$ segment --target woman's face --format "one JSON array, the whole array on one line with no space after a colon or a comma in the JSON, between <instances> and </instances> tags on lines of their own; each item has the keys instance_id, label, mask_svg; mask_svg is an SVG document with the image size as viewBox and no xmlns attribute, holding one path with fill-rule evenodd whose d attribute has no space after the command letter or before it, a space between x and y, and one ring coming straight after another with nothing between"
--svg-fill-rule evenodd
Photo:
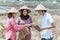
<instances>
[{"instance_id":1,"label":"woman's face","mask_svg":"<svg viewBox=\"0 0 60 40\"><path fill-rule=\"evenodd\" d=\"M41 16L42 15L45 13L43 10L39 10L38 12Z\"/></svg>"},{"instance_id":2,"label":"woman's face","mask_svg":"<svg viewBox=\"0 0 60 40\"><path fill-rule=\"evenodd\" d=\"M13 16L16 17L17 13L13 13Z\"/></svg>"},{"instance_id":3,"label":"woman's face","mask_svg":"<svg viewBox=\"0 0 60 40\"><path fill-rule=\"evenodd\" d=\"M25 17L28 13L27 10L23 10L23 14Z\"/></svg>"}]
</instances>

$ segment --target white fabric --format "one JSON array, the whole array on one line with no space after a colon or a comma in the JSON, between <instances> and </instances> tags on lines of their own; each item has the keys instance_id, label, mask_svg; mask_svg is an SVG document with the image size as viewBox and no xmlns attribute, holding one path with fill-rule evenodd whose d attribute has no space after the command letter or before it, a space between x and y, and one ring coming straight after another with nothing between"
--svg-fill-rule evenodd
<instances>
[{"instance_id":1,"label":"white fabric","mask_svg":"<svg viewBox=\"0 0 60 40\"><path fill-rule=\"evenodd\" d=\"M52 17L49 13L45 13L43 17L42 15L41 25L42 27L40 28L46 28L50 26L54 21ZM48 38L53 37L52 30L53 29L49 29L41 31L41 38L43 38L50 39Z\"/></svg>"}]
</instances>

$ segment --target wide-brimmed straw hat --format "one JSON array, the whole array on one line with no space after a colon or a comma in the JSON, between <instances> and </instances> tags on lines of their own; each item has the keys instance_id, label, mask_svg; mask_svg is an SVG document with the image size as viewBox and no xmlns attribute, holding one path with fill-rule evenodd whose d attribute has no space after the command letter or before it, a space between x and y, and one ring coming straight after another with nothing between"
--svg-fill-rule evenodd
<instances>
[{"instance_id":1,"label":"wide-brimmed straw hat","mask_svg":"<svg viewBox=\"0 0 60 40\"><path fill-rule=\"evenodd\" d=\"M40 4L34 9L35 11L42 10L47 10L47 8L46 8L41 4Z\"/></svg>"},{"instance_id":2,"label":"wide-brimmed straw hat","mask_svg":"<svg viewBox=\"0 0 60 40\"><path fill-rule=\"evenodd\" d=\"M20 11L25 9L28 10L29 14L31 10L30 11L30 7L29 9L28 7L24 5L25 6L20 7L19 12L22 12Z\"/></svg>"},{"instance_id":3,"label":"wide-brimmed straw hat","mask_svg":"<svg viewBox=\"0 0 60 40\"><path fill-rule=\"evenodd\" d=\"M12 7L8 12L9 13L18 13L18 10L16 8Z\"/></svg>"}]
</instances>

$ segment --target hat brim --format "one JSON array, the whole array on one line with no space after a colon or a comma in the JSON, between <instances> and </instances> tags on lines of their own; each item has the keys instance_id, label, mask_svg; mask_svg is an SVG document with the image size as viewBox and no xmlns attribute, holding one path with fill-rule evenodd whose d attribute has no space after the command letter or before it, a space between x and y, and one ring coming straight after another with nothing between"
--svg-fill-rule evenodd
<instances>
[{"instance_id":1,"label":"hat brim","mask_svg":"<svg viewBox=\"0 0 60 40\"><path fill-rule=\"evenodd\" d=\"M19 12L8 12L8 15L10 13L15 14L13 13L17 14Z\"/></svg>"},{"instance_id":2,"label":"hat brim","mask_svg":"<svg viewBox=\"0 0 60 40\"><path fill-rule=\"evenodd\" d=\"M29 13L32 11L29 9L20 9L19 12L23 12L20 10L28 10L28 14Z\"/></svg>"},{"instance_id":3,"label":"hat brim","mask_svg":"<svg viewBox=\"0 0 60 40\"><path fill-rule=\"evenodd\" d=\"M48 11L46 10L34 10L37 11Z\"/></svg>"}]
</instances>

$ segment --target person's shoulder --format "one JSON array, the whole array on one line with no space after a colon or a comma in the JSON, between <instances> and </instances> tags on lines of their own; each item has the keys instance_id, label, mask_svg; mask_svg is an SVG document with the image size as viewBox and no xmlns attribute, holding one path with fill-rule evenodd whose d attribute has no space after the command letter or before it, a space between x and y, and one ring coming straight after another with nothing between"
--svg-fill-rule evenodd
<instances>
[{"instance_id":1,"label":"person's shoulder","mask_svg":"<svg viewBox=\"0 0 60 40\"><path fill-rule=\"evenodd\" d=\"M11 18L10 17L9 21L13 21L15 19Z\"/></svg>"},{"instance_id":2,"label":"person's shoulder","mask_svg":"<svg viewBox=\"0 0 60 40\"><path fill-rule=\"evenodd\" d=\"M33 17L29 16L30 19L33 19L31 18Z\"/></svg>"},{"instance_id":3,"label":"person's shoulder","mask_svg":"<svg viewBox=\"0 0 60 40\"><path fill-rule=\"evenodd\" d=\"M13 18L8 18L7 21L7 23L9 23L13 21Z\"/></svg>"},{"instance_id":4,"label":"person's shoulder","mask_svg":"<svg viewBox=\"0 0 60 40\"><path fill-rule=\"evenodd\" d=\"M46 13L48 17L52 15L50 13Z\"/></svg>"}]
</instances>

